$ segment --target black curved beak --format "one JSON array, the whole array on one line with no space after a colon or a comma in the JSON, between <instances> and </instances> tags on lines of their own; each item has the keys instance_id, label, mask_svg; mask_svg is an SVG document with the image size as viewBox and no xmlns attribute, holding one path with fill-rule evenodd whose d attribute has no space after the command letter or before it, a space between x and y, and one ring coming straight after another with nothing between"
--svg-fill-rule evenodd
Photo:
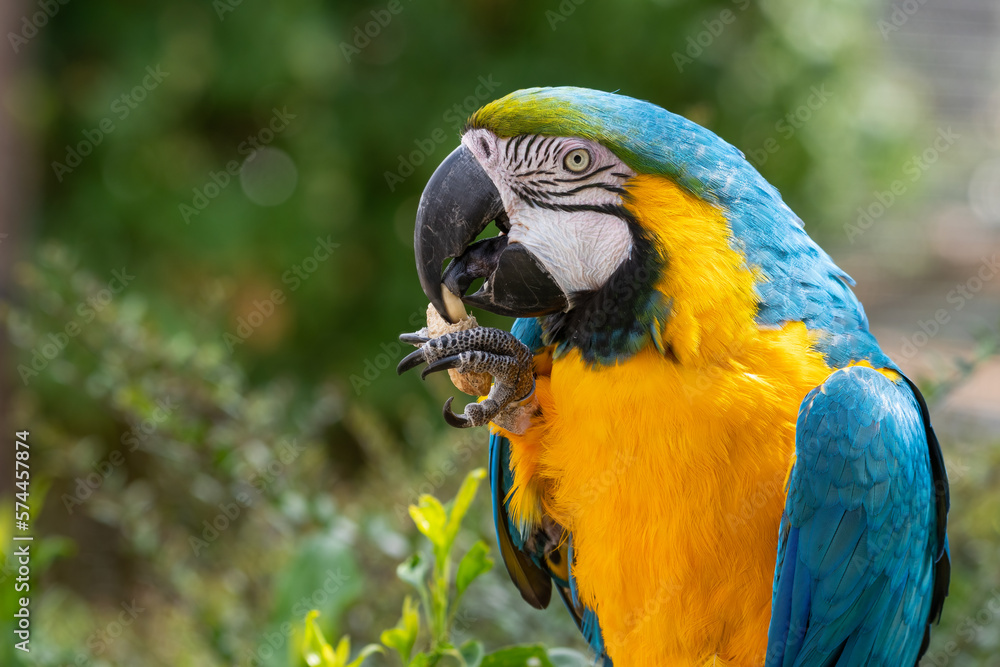
<instances>
[{"instance_id":1,"label":"black curved beak","mask_svg":"<svg viewBox=\"0 0 1000 667\"><path fill-rule=\"evenodd\" d=\"M531 317L567 309L568 298L538 260L523 245L509 243L506 234L474 243L476 238L494 219L503 232L509 231L509 224L498 189L473 154L464 146L459 146L437 168L423 191L417 211L414 240L417 269L423 291L442 316L450 320L442 296L441 282L467 303L501 315L520 317ZM476 278L486 278L482 288L474 294L465 297L465 293ZM443 275L442 266L448 258L455 258Z\"/></svg>"}]
</instances>

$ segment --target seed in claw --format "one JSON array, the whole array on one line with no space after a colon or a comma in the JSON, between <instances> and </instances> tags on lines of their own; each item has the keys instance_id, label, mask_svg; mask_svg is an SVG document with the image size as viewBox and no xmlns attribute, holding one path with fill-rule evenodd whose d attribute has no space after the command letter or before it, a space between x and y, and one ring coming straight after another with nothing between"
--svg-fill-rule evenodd
<instances>
[{"instance_id":1,"label":"seed in claw","mask_svg":"<svg viewBox=\"0 0 1000 667\"><path fill-rule=\"evenodd\" d=\"M478 323L473 315L468 314L463 303L458 295L454 294L447 286L442 285L442 296L447 310L447 314L454 324L446 320L433 305L429 304L426 313L427 326L426 330L431 337L438 337L444 334L466 330L478 327ZM449 369L449 375L454 386L464 393L476 396L482 396L489 392L492 380L491 376L486 373L461 373L455 369Z\"/></svg>"}]
</instances>

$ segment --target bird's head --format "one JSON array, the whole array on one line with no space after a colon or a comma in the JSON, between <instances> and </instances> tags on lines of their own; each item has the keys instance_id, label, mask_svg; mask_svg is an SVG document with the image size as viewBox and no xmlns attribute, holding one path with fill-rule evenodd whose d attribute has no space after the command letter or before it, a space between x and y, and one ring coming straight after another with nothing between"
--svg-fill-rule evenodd
<instances>
[{"instance_id":1,"label":"bird's head","mask_svg":"<svg viewBox=\"0 0 1000 667\"><path fill-rule=\"evenodd\" d=\"M445 317L442 283L470 305L511 317L539 317L546 340L562 349L578 349L589 363L611 363L650 345L683 361L718 356L739 341L750 327L807 320L809 300L801 285L857 305L845 284L846 277L803 231L801 222L738 150L704 128L652 104L615 94L577 88L537 88L517 91L483 107L470 118L459 145L436 170L421 196L416 222L415 244L418 272L424 293ZM502 232L497 237L475 241L492 220ZM478 291L466 293L478 278L486 279Z\"/></svg>"}]
</instances>

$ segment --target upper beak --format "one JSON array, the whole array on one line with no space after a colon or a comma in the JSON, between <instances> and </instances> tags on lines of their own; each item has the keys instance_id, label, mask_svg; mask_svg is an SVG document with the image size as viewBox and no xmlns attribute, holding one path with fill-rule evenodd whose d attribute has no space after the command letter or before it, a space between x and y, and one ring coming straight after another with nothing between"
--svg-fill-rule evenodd
<instances>
[{"instance_id":1,"label":"upper beak","mask_svg":"<svg viewBox=\"0 0 1000 667\"><path fill-rule=\"evenodd\" d=\"M435 170L422 194L417 211L414 243L418 274L423 291L442 316L450 320L442 295L442 283L468 303L502 315L530 317L567 309L568 299L549 273L527 249L516 243L508 244L506 234L473 244L477 236L494 220L504 232L509 231L509 224L498 189L470 150L463 145L455 149ZM487 278L481 289L474 294L465 297L465 292L474 280L482 277ZM456 258L443 275L442 266L447 258Z\"/></svg>"}]
</instances>

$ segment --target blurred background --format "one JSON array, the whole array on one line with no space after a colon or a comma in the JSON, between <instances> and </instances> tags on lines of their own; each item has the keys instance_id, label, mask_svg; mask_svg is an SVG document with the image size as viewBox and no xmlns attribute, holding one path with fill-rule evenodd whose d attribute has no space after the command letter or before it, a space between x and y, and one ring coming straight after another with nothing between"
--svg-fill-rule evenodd
<instances>
[{"instance_id":1,"label":"blurred background","mask_svg":"<svg viewBox=\"0 0 1000 667\"><path fill-rule=\"evenodd\" d=\"M373 641L397 620L405 588L394 569L419 543L405 508L422 492L450 498L468 470L486 464L486 433L450 431L440 419L440 404L455 391L443 376L397 378L398 334L421 327L425 305L412 260L412 224L422 185L455 144L464 118L479 106L518 87L577 84L646 99L703 124L741 149L805 221L808 230L853 277L882 347L926 390L952 479L952 592L924 665L1000 665L1000 282L1000 6L993 0L496 1L382 0L359 2L212 0L151 3L105 0L4 0L0 10L0 263L3 434L31 430L32 653L12 650L13 578L9 519L0 522L3 551L0 663L42 665L294 665L293 626L315 607L328 637L350 632L356 642ZM525 605L499 566L467 595L457 633L493 646L530 641L581 648L575 629L558 603L543 613ZM494 548L488 498L481 491L460 543L483 537ZM3 515L13 511L13 474L3 473ZM377 655L371 664L399 664Z\"/></svg>"}]
</instances>

